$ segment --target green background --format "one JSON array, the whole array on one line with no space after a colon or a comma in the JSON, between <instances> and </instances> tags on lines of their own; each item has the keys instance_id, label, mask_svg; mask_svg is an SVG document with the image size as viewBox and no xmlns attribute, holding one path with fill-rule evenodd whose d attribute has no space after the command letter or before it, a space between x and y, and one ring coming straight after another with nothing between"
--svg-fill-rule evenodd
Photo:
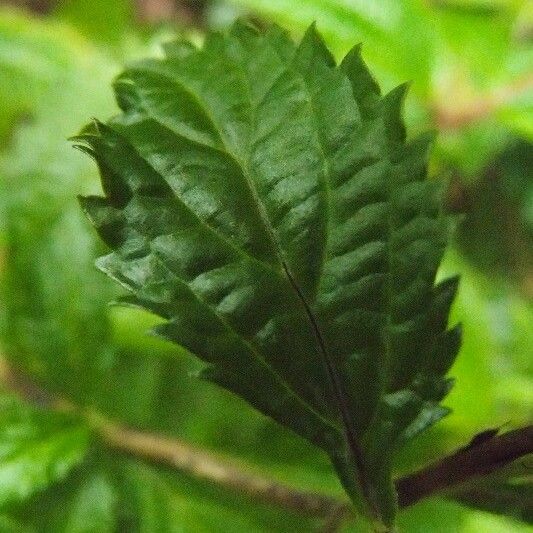
<instances>
[{"instance_id":1,"label":"green background","mask_svg":"<svg viewBox=\"0 0 533 533\"><path fill-rule=\"evenodd\" d=\"M110 83L128 60L160 53L159 44L179 35L200 43L207 29L223 29L239 16L249 17L259 24L278 22L298 37L313 20L339 59L355 43L363 42L363 55L385 90L410 80L406 117L410 136L429 128L439 131L431 162L435 179L449 178L448 207L459 214L454 239L442 268L442 276L461 273L461 284L452 320L464 324L464 343L451 374L457 383L445 403L455 412L401 453L397 463L397 473L406 472L466 442L479 431L502 425L507 430L527 423L532 414L533 314L533 81L533 8L529 2L516 0L388 0L380 2L357 0L236 0L232 2L150 2L67 0L59 2L14 2L0 10L0 311L2 357L49 393L67 398L87 412L98 412L137 428L158 432L208 448L250 469L299 487L337 495L343 494L326 457L227 393L191 377L199 364L182 350L144 334L157 320L139 311L107 306L118 293L113 283L96 271L92 262L103 250L80 212L75 195L97 191L96 169L65 140L95 115L103 119L116 112ZM314 531L322 522L252 502L181 474L107 450L93 433L85 415L56 413L37 399L24 403L7 388L0 398L0 531L105 532ZM400 514L400 529L411 532L519 532L531 529L519 518L532 519L532 509L527 507L528 471L519 465L503 478L491 480L494 496L480 509L442 498L432 498ZM357 531L357 524L345 523L345 531Z\"/></svg>"}]
</instances>

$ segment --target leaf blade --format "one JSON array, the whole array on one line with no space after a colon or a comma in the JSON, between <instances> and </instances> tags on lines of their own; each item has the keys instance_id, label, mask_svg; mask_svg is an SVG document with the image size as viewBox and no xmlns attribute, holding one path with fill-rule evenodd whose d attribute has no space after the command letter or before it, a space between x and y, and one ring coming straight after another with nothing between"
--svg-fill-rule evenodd
<instances>
[{"instance_id":1,"label":"leaf blade","mask_svg":"<svg viewBox=\"0 0 533 533\"><path fill-rule=\"evenodd\" d=\"M447 315L457 284L451 282L434 288L434 280L447 238L448 219L441 213L437 182L426 181L428 137L406 143L401 111L405 86L381 97L356 48L338 68L313 26L295 47L277 27L263 34L238 22L227 35L210 35L203 49L135 65L120 77L115 87L124 113L107 124L95 123L75 140L98 161L107 198L82 198L82 206L113 252L100 261L100 268L132 291L138 304L169 320L156 333L186 347L209 364L201 375L245 398L250 404L328 451L351 498L376 519L392 524L396 505L391 475L393 453L398 444L446 414L438 405L450 386L444 376L458 350L458 334L447 331Z\"/></svg>"},{"instance_id":2,"label":"leaf blade","mask_svg":"<svg viewBox=\"0 0 533 533\"><path fill-rule=\"evenodd\" d=\"M2 410L0 445L0 506L4 507L10 504L19 502L65 478L69 472L83 461L89 446L89 430L81 423L74 423L62 416L36 411L24 405L14 398L5 394L1 396Z\"/></svg>"}]
</instances>

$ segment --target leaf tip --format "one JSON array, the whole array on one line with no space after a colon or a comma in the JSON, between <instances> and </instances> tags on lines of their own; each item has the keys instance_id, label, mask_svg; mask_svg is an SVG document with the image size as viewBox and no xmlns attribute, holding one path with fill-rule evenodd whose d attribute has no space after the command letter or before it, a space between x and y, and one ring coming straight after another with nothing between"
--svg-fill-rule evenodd
<instances>
[{"instance_id":1,"label":"leaf tip","mask_svg":"<svg viewBox=\"0 0 533 533\"><path fill-rule=\"evenodd\" d=\"M336 63L332 53L327 46L322 36L318 30L316 21L313 21L306 31L298 47L297 52L298 56L307 58L307 63L313 63L320 59L329 67L335 67Z\"/></svg>"}]
</instances>

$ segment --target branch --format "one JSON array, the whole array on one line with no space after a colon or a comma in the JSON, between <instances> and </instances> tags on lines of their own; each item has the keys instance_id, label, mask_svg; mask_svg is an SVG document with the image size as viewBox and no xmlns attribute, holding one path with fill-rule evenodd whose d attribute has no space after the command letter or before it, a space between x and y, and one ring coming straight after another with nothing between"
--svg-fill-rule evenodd
<instances>
[{"instance_id":1,"label":"branch","mask_svg":"<svg viewBox=\"0 0 533 533\"><path fill-rule=\"evenodd\" d=\"M498 436L492 435L488 438L471 444L446 457L445 457L415 473L400 479L396 484L400 507L407 507L432 494L441 492L481 476L487 475L526 455L533 453L533 424L523 428L517 429Z\"/></svg>"},{"instance_id":2,"label":"branch","mask_svg":"<svg viewBox=\"0 0 533 533\"><path fill-rule=\"evenodd\" d=\"M137 13L140 20L147 23L158 23L165 21L172 20L176 15L177 8L176 3L172 0L137 0L136 3ZM187 23L192 21L186 20Z\"/></svg>"},{"instance_id":3,"label":"branch","mask_svg":"<svg viewBox=\"0 0 533 533\"><path fill-rule=\"evenodd\" d=\"M97 436L109 447L143 459L170 466L194 477L206 480L248 496L256 501L281 507L305 515L325 518L333 524L341 521L352 512L350 502L325 495L293 488L269 478L251 473L244 467L217 456L212 452L176 439L171 439L161 435L131 429L110 420L101 414L75 405L68 400L49 393L0 356L0 384L26 402L38 407L60 412L73 414L86 420ZM326 527L325 531L336 531L334 527Z\"/></svg>"},{"instance_id":4,"label":"branch","mask_svg":"<svg viewBox=\"0 0 533 533\"><path fill-rule=\"evenodd\" d=\"M217 457L213 453L187 443L153 434L132 430L98 417L91 423L106 444L111 447L138 457L165 464L198 478L210 481L218 485L238 492L263 503L272 504L307 515L321 517L329 516L335 508L346 507L346 502L327 496L295 489L265 477L251 473L225 459Z\"/></svg>"},{"instance_id":5,"label":"branch","mask_svg":"<svg viewBox=\"0 0 533 533\"><path fill-rule=\"evenodd\" d=\"M267 503L271 503L311 516L329 516L350 505L349 502L291 488L270 479L245 472L241 468L215 456L209 452L178 441L160 436L128 429L116 424L107 422L95 424L97 431L108 445L125 452L169 465L194 476L208 480L245 494L254 499ZM528 454L533 453L533 424L498 436L493 435L479 443L464 447L413 474L403 477L396 481L400 508L410 506L427 497L453 488L466 482L491 473Z\"/></svg>"},{"instance_id":6,"label":"branch","mask_svg":"<svg viewBox=\"0 0 533 533\"><path fill-rule=\"evenodd\" d=\"M0 358L0 382L25 400L53 410L73 413L84 418L107 446L134 456L175 468L194 477L206 480L240 493L256 501L277 506L309 516L326 518L325 531L336 531L341 523L353 512L351 503L347 500L294 488L267 477L248 472L242 467L199 447L160 435L131 429L111 421L100 414L79 408L68 401L52 396L36 386L23 374L15 370ZM396 483L400 508L411 506L423 498L443 492L449 497L454 497L454 487L458 488L460 498L463 483L493 472L528 454L533 453L533 424L498 436L494 430L482 433L474 438L470 444L424 468L413 474L400 478Z\"/></svg>"}]
</instances>

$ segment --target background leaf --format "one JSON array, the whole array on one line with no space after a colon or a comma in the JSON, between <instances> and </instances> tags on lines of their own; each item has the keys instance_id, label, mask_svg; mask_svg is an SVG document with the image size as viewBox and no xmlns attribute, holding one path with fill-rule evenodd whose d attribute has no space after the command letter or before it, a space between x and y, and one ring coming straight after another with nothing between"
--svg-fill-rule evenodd
<instances>
[{"instance_id":1,"label":"background leaf","mask_svg":"<svg viewBox=\"0 0 533 533\"><path fill-rule=\"evenodd\" d=\"M407 119L416 132L435 124L440 130L438 155L473 176L487 164L492 154L502 149L508 139L508 129L531 141L531 77L531 54L527 39L517 38L517 27L521 14L527 10L527 2L486 2L480 7L467 2L423 2L419 0L391 1L369 6L367 2L340 0L303 0L299 9L292 9L288 0L232 0L232 4L248 8L251 12L281 23L301 34L311 22L316 21L326 40L339 58L355 43L364 42L364 56L386 90L402 82L412 80L412 95L407 104ZM466 119L462 125L460 114L476 114L479 106L481 115L472 128ZM525 33L531 24L524 21ZM490 111L494 103L496 113ZM487 104L488 113L482 112Z\"/></svg>"},{"instance_id":2,"label":"background leaf","mask_svg":"<svg viewBox=\"0 0 533 533\"><path fill-rule=\"evenodd\" d=\"M0 507L23 500L55 483L64 479L75 466L82 462L89 445L89 436L87 428L81 423L70 420L66 417L30 409L20 403L14 398L4 394L1 397L0 474Z\"/></svg>"}]
</instances>

